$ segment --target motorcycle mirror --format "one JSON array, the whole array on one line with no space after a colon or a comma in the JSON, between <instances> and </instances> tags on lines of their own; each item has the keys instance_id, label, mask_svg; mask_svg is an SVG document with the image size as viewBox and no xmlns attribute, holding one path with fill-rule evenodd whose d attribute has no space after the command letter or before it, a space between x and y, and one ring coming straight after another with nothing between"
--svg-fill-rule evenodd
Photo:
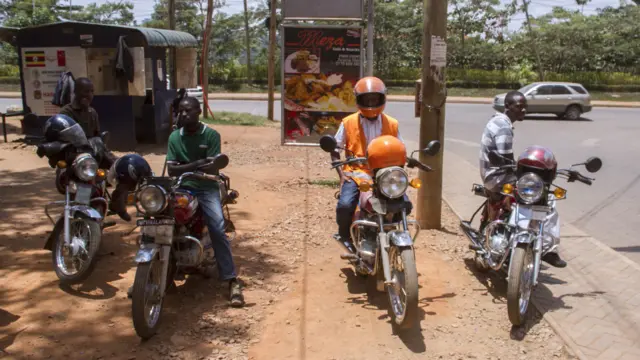
<instances>
[{"instance_id":1,"label":"motorcycle mirror","mask_svg":"<svg viewBox=\"0 0 640 360\"><path fill-rule=\"evenodd\" d=\"M441 143L437 140L433 140L428 143L426 148L422 150L423 154L431 156L435 156L439 152L441 147Z\"/></svg>"},{"instance_id":2,"label":"motorcycle mirror","mask_svg":"<svg viewBox=\"0 0 640 360\"><path fill-rule=\"evenodd\" d=\"M323 151L328 152L333 152L337 147L337 143L334 137L330 135L325 135L321 137L320 142L320 146Z\"/></svg>"},{"instance_id":3,"label":"motorcycle mirror","mask_svg":"<svg viewBox=\"0 0 640 360\"><path fill-rule=\"evenodd\" d=\"M602 165L602 161L600 158L596 157L590 157L585 163L585 167L590 173L594 173L599 171L601 169Z\"/></svg>"},{"instance_id":4,"label":"motorcycle mirror","mask_svg":"<svg viewBox=\"0 0 640 360\"><path fill-rule=\"evenodd\" d=\"M109 131L105 131L101 133L100 136L104 144L105 142L105 145L108 141L110 137L110 135Z\"/></svg>"},{"instance_id":5,"label":"motorcycle mirror","mask_svg":"<svg viewBox=\"0 0 640 360\"><path fill-rule=\"evenodd\" d=\"M214 173L218 171L227 167L229 163L229 157L225 154L219 154L214 157L210 158L206 158L211 162L200 169L206 173Z\"/></svg>"}]
</instances>

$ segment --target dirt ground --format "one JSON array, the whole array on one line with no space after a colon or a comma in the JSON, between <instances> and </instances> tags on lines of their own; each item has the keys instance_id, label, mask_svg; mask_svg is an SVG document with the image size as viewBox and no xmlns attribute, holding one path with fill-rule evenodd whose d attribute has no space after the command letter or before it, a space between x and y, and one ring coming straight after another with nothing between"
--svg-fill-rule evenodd
<instances>
[{"instance_id":1,"label":"dirt ground","mask_svg":"<svg viewBox=\"0 0 640 360\"><path fill-rule=\"evenodd\" d=\"M133 329L126 291L133 281L137 231L127 236L134 226L118 219L118 226L104 230L102 254L93 275L82 285L62 289L52 269L50 252L41 249L52 226L42 211L46 202L62 198L54 189L54 170L35 154L34 148L12 141L19 137L12 133L9 144L0 143L0 358L13 359L418 359L572 359L550 327L536 314L531 315L530 328L512 329L507 318L504 281L473 272L466 243L450 210L445 205L442 231L421 231L416 247L420 286L420 330L401 336L392 335L386 295L370 289L339 256L342 250L330 236L336 231L334 188L321 184L320 179L334 179L336 174L328 170L328 156L315 148L279 147L279 128L264 128L217 126L223 138L223 150L232 159L225 173L231 176L231 185L240 192L240 200L230 211L239 234L232 244L240 276L245 283L246 307L238 310L227 307L227 289L216 281L194 276L178 284L178 289L166 299L161 332L149 341L142 343ZM162 150L140 149L158 174L163 168ZM15 134L17 123L9 126Z\"/></svg>"}]
</instances>

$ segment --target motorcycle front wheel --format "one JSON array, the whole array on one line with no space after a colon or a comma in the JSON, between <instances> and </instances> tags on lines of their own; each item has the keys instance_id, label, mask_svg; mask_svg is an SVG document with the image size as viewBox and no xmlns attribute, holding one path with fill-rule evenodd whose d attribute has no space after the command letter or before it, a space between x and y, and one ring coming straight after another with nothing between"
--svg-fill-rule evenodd
<instances>
[{"instance_id":1,"label":"motorcycle front wheel","mask_svg":"<svg viewBox=\"0 0 640 360\"><path fill-rule=\"evenodd\" d=\"M391 245L389 255L391 279L392 284L387 285L387 291L390 303L390 312L392 316L394 328L399 329L407 329L412 328L417 317L418 309L418 277L415 259L415 254L413 248L399 248Z\"/></svg>"},{"instance_id":2,"label":"motorcycle front wheel","mask_svg":"<svg viewBox=\"0 0 640 360\"><path fill-rule=\"evenodd\" d=\"M139 337L146 340L154 336L159 328L164 297L160 292L161 286L162 269L163 265L157 254L150 262L138 264L135 276L132 294L132 317L135 330Z\"/></svg>"},{"instance_id":3,"label":"motorcycle front wheel","mask_svg":"<svg viewBox=\"0 0 640 360\"><path fill-rule=\"evenodd\" d=\"M53 230L57 232L54 236L55 241L52 253L52 260L56 274L62 284L76 284L85 280L89 277L96 265L96 255L100 246L101 238L101 229L99 224L93 220L83 219L69 219L70 240L70 244L65 244L64 237L64 217L61 217Z\"/></svg>"},{"instance_id":4,"label":"motorcycle front wheel","mask_svg":"<svg viewBox=\"0 0 640 360\"><path fill-rule=\"evenodd\" d=\"M529 306L533 282L534 264L534 258L531 246L522 244L515 247L510 266L510 275L508 279L507 298L507 304L509 320L513 325L518 326L522 325L525 321L525 317Z\"/></svg>"}]
</instances>

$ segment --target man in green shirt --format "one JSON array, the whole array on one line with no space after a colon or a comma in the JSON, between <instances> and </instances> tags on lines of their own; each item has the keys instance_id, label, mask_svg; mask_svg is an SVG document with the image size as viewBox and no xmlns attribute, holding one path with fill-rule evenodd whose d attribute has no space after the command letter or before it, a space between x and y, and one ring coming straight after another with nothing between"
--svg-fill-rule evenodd
<instances>
[{"instance_id":1,"label":"man in green shirt","mask_svg":"<svg viewBox=\"0 0 640 360\"><path fill-rule=\"evenodd\" d=\"M184 173L194 171L207 163L207 157L213 157L221 152L221 142L219 133L199 121L201 111L199 101L192 97L185 97L179 104L178 118L183 127L172 132L168 139L167 163L169 176L179 176ZM229 282L230 300L231 306L238 307L245 305L240 284L237 279L230 243L224 231L225 226L221 203L220 194L217 182L205 180L195 180L191 179L183 182L182 187L188 190L197 197L199 205L203 211L208 228L221 280Z\"/></svg>"}]
</instances>

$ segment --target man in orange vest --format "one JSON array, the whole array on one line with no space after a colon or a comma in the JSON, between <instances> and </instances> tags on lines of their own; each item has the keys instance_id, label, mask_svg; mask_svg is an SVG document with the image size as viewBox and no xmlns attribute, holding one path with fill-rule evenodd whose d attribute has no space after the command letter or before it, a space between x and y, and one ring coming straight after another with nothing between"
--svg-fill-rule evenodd
<instances>
[{"instance_id":1,"label":"man in orange vest","mask_svg":"<svg viewBox=\"0 0 640 360\"><path fill-rule=\"evenodd\" d=\"M372 140L379 136L388 135L394 136L403 141L399 133L397 120L383 113L386 103L387 88L381 80L375 77L364 77L355 84L354 91L359 111L344 118L335 136L338 146L347 150L357 157L365 157L367 147ZM350 225L359 200L359 184L372 181L373 172L366 165L356 164L350 164L337 169L340 179L340 194L336 210L336 219L339 229L340 242L349 248L353 250L350 240ZM336 150L331 155L332 161L340 160L340 154Z\"/></svg>"}]
</instances>

